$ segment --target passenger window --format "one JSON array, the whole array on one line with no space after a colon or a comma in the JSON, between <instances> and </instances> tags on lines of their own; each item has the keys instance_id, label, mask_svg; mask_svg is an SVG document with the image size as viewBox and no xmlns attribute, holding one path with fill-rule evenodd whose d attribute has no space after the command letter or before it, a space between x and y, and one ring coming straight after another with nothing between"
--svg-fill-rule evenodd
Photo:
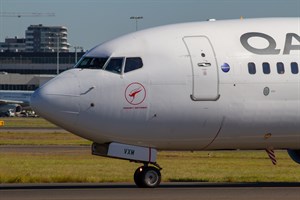
<instances>
[{"instance_id":1,"label":"passenger window","mask_svg":"<svg viewBox=\"0 0 300 200\"><path fill-rule=\"evenodd\" d=\"M105 68L106 71L108 71L116 73L121 74L122 70L123 62L124 58L111 58L109 61L109 62Z\"/></svg>"},{"instance_id":2,"label":"passenger window","mask_svg":"<svg viewBox=\"0 0 300 200\"><path fill-rule=\"evenodd\" d=\"M266 74L270 74L271 70L270 72L270 64L266 62L264 62L263 65L263 73Z\"/></svg>"},{"instance_id":3,"label":"passenger window","mask_svg":"<svg viewBox=\"0 0 300 200\"><path fill-rule=\"evenodd\" d=\"M284 74L285 70L284 69L284 64L282 62L278 62L277 65L277 70L278 74Z\"/></svg>"},{"instance_id":4,"label":"passenger window","mask_svg":"<svg viewBox=\"0 0 300 200\"><path fill-rule=\"evenodd\" d=\"M292 74L298 74L299 73L298 64L299 63L293 62L291 64L291 70Z\"/></svg>"},{"instance_id":5,"label":"passenger window","mask_svg":"<svg viewBox=\"0 0 300 200\"><path fill-rule=\"evenodd\" d=\"M143 65L142 59L138 57L133 57L131 58L126 58L126 62L124 72L125 73L141 68Z\"/></svg>"},{"instance_id":6,"label":"passenger window","mask_svg":"<svg viewBox=\"0 0 300 200\"><path fill-rule=\"evenodd\" d=\"M248 64L248 70L249 74L256 74L256 68L255 63L251 62L249 63Z\"/></svg>"}]
</instances>

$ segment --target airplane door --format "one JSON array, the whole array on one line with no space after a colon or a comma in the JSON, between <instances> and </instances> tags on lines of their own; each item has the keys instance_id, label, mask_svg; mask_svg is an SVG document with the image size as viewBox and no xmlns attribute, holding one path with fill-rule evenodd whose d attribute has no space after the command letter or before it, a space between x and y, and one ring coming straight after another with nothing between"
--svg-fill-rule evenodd
<instances>
[{"instance_id":1,"label":"airplane door","mask_svg":"<svg viewBox=\"0 0 300 200\"><path fill-rule=\"evenodd\" d=\"M189 54L192 67L193 79L192 92L191 96L192 100L197 101L216 101L219 97L219 84L217 67L217 63L214 51L209 39L205 36L188 36L183 38L185 44Z\"/></svg>"}]
</instances>

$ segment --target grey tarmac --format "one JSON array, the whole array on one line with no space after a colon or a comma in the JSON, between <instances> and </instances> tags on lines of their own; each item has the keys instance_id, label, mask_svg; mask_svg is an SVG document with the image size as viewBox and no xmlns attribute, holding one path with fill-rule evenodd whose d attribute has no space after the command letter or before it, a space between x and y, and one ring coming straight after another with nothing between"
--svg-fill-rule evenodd
<instances>
[{"instance_id":1,"label":"grey tarmac","mask_svg":"<svg viewBox=\"0 0 300 200\"><path fill-rule=\"evenodd\" d=\"M119 199L126 200L154 199L161 200L171 199L174 200L203 199L208 200L212 199L231 200L254 200L265 200L269 199L276 200L295 200L300 199L300 183L162 183L159 188L149 189L137 188L134 184L114 183L104 183L98 184L82 183L80 184L4 184L0 185L0 199L3 200L63 200L100 200L104 199L109 200L115 200Z\"/></svg>"},{"instance_id":2,"label":"grey tarmac","mask_svg":"<svg viewBox=\"0 0 300 200\"><path fill-rule=\"evenodd\" d=\"M5 127L1 127L0 129L0 133L3 132L11 132L16 133L20 132L25 133L23 132L33 133L31 132L36 133L34 132L43 133L47 133L51 132L50 133L54 132L65 133L69 133L69 132L63 129L58 127L56 128L57 127L49 128L37 128L39 127L35 128L29 127L28 128L24 127L17 128Z\"/></svg>"}]
</instances>

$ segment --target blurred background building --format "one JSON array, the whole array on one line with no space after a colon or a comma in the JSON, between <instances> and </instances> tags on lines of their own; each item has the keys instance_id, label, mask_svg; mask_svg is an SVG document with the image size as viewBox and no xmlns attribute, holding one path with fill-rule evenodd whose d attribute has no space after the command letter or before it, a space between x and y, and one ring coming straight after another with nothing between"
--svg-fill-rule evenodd
<instances>
[{"instance_id":1,"label":"blurred background building","mask_svg":"<svg viewBox=\"0 0 300 200\"><path fill-rule=\"evenodd\" d=\"M34 90L44 83L60 73L73 67L77 61L82 57L85 52L81 47L76 46L72 47L76 50L72 52L69 50L72 46L68 42L68 36L67 27L61 26L44 26L41 24L37 25L30 25L25 32L25 38L20 38L16 37L10 38L6 38L4 42L0 42L0 90Z\"/></svg>"},{"instance_id":2,"label":"blurred background building","mask_svg":"<svg viewBox=\"0 0 300 200\"><path fill-rule=\"evenodd\" d=\"M67 28L63 26L44 26L41 24L37 25L30 25L26 31L25 33L26 47L26 52L55 52L59 49L59 52L69 52L69 48L70 44L67 41L68 31L67 33Z\"/></svg>"}]
</instances>

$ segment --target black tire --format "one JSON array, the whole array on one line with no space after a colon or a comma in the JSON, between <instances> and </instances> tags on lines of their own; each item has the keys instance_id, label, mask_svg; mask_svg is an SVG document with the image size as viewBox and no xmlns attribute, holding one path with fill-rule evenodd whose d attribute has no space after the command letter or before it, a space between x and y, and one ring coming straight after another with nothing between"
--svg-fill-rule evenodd
<instances>
[{"instance_id":1,"label":"black tire","mask_svg":"<svg viewBox=\"0 0 300 200\"><path fill-rule=\"evenodd\" d=\"M140 167L137 169L136 170L134 174L134 181L137 186L141 188L142 187L144 187L142 179L142 174L144 170L145 167L143 166L141 167Z\"/></svg>"},{"instance_id":2,"label":"black tire","mask_svg":"<svg viewBox=\"0 0 300 200\"><path fill-rule=\"evenodd\" d=\"M160 170L155 167L144 167L144 169L141 173L142 188L143 187L149 188L153 188L158 187L161 181L161 175Z\"/></svg>"}]
</instances>

